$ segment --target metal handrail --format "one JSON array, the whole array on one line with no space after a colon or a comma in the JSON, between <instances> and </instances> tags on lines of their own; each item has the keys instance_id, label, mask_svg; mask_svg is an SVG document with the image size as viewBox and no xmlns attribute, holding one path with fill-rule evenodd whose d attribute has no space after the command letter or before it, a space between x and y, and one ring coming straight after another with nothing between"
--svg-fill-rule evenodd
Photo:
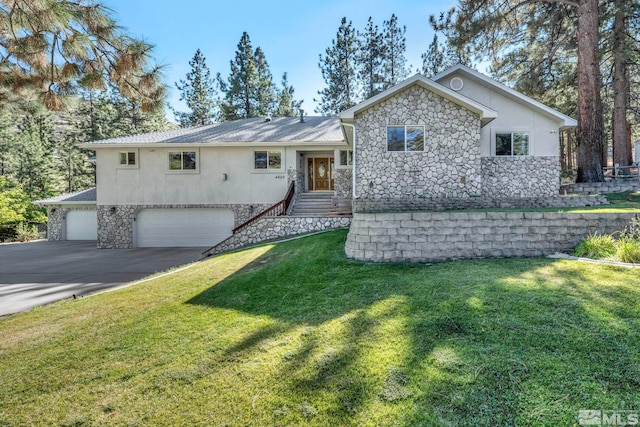
<instances>
[{"instance_id":1,"label":"metal handrail","mask_svg":"<svg viewBox=\"0 0 640 427\"><path fill-rule=\"evenodd\" d=\"M284 199L280 201L258 214L248 220L232 230L232 234L235 234L249 225L261 218L268 216L279 216L286 215L287 210L292 200L295 193L295 182L291 182L291 183L287 192Z\"/></svg>"}]
</instances>

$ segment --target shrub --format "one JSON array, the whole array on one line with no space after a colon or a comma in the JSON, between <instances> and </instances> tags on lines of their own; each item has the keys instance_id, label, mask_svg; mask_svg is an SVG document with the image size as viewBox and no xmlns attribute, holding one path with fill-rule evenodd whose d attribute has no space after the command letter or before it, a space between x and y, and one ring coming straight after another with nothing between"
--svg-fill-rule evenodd
<instances>
[{"instance_id":1,"label":"shrub","mask_svg":"<svg viewBox=\"0 0 640 427\"><path fill-rule=\"evenodd\" d=\"M40 236L36 226L26 223L20 223L16 228L16 241L24 242L36 239Z\"/></svg>"},{"instance_id":2,"label":"shrub","mask_svg":"<svg viewBox=\"0 0 640 427\"><path fill-rule=\"evenodd\" d=\"M616 240L610 235L600 235L596 232L583 239L574 252L574 255L580 257L585 257L595 259L602 259L611 257L616 254Z\"/></svg>"},{"instance_id":3,"label":"shrub","mask_svg":"<svg viewBox=\"0 0 640 427\"><path fill-rule=\"evenodd\" d=\"M617 242L617 246L616 257L619 261L627 263L640 263L640 240L633 239L629 238L622 238Z\"/></svg>"}]
</instances>

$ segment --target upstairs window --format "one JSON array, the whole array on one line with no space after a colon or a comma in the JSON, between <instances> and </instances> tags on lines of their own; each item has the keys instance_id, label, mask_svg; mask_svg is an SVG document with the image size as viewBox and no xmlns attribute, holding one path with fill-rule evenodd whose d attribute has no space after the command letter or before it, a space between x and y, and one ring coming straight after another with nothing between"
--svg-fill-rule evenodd
<instances>
[{"instance_id":1,"label":"upstairs window","mask_svg":"<svg viewBox=\"0 0 640 427\"><path fill-rule=\"evenodd\" d=\"M420 125L406 125L402 126L387 126L387 151L398 151L403 152L424 151L424 139L425 127Z\"/></svg>"},{"instance_id":2,"label":"upstairs window","mask_svg":"<svg viewBox=\"0 0 640 427\"><path fill-rule=\"evenodd\" d=\"M496 148L495 152L496 156L525 156L529 155L530 143L530 136L528 132L501 132L495 134L495 146Z\"/></svg>"},{"instance_id":3,"label":"upstairs window","mask_svg":"<svg viewBox=\"0 0 640 427\"><path fill-rule=\"evenodd\" d=\"M168 153L169 171L197 171L197 155L196 151L169 151Z\"/></svg>"},{"instance_id":4,"label":"upstairs window","mask_svg":"<svg viewBox=\"0 0 640 427\"><path fill-rule=\"evenodd\" d=\"M282 155L281 151L254 151L254 168L263 170L266 169L282 169L282 165L281 161Z\"/></svg>"},{"instance_id":5,"label":"upstairs window","mask_svg":"<svg viewBox=\"0 0 640 427\"><path fill-rule=\"evenodd\" d=\"M128 152L119 152L118 154L119 162L119 166L136 166L137 162L136 161L136 153L135 151L132 151Z\"/></svg>"},{"instance_id":6,"label":"upstairs window","mask_svg":"<svg viewBox=\"0 0 640 427\"><path fill-rule=\"evenodd\" d=\"M353 164L353 151L351 150L340 150L340 154L339 165L342 166L349 166Z\"/></svg>"}]
</instances>

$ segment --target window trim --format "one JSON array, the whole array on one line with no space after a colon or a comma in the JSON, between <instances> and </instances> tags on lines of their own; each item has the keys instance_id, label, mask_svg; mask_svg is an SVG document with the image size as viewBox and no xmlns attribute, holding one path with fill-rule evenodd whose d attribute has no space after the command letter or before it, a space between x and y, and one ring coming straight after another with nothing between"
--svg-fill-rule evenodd
<instances>
[{"instance_id":1,"label":"window trim","mask_svg":"<svg viewBox=\"0 0 640 427\"><path fill-rule=\"evenodd\" d=\"M392 125L390 124L385 126L385 151L388 153L424 153L426 146L426 126L422 124L400 124ZM388 128L398 128L403 126L404 130L404 150L400 151L389 150L389 141ZM407 127L418 128L422 128L423 141L423 145L422 150L407 150Z\"/></svg>"},{"instance_id":2,"label":"window trim","mask_svg":"<svg viewBox=\"0 0 640 427\"><path fill-rule=\"evenodd\" d=\"M262 149L258 150L253 150L253 167L252 171L255 173L282 173L284 169L284 155L283 150L275 149ZM266 168L256 168L256 154L261 152L266 152ZM279 153L280 157L280 167L276 168L270 167L269 157L270 153L274 153L275 152Z\"/></svg>"},{"instance_id":3,"label":"window trim","mask_svg":"<svg viewBox=\"0 0 640 427\"><path fill-rule=\"evenodd\" d=\"M491 133L491 155L494 157L506 158L509 157L522 157L533 156L533 132L530 130L518 129L520 130L504 129L493 129ZM528 150L527 154L513 154L513 144L514 134L528 134ZM497 135L502 134L511 134L511 154L497 154Z\"/></svg>"},{"instance_id":4,"label":"window trim","mask_svg":"<svg viewBox=\"0 0 640 427\"><path fill-rule=\"evenodd\" d=\"M345 150L338 150L338 161L335 166L338 168L342 167L343 168L348 168L353 166L353 149L349 149ZM342 152L346 152L347 154L347 162L346 164L342 164Z\"/></svg>"},{"instance_id":5,"label":"window trim","mask_svg":"<svg viewBox=\"0 0 640 427\"><path fill-rule=\"evenodd\" d=\"M139 162L139 153L137 149L130 150L118 150L117 155L117 167L123 169L134 169L138 168ZM127 164L121 164L120 158L123 153L127 156ZM129 154L134 154L134 164L129 164L128 162Z\"/></svg>"},{"instance_id":6,"label":"window trim","mask_svg":"<svg viewBox=\"0 0 640 427\"><path fill-rule=\"evenodd\" d=\"M165 156L166 166L166 172L170 174L195 174L199 173L200 169L200 156L198 148L170 148L166 150ZM184 153L193 151L195 154L195 169L184 169L183 166L184 165L183 161ZM171 153L181 153L181 169L171 169L170 165L171 161L170 157Z\"/></svg>"}]
</instances>

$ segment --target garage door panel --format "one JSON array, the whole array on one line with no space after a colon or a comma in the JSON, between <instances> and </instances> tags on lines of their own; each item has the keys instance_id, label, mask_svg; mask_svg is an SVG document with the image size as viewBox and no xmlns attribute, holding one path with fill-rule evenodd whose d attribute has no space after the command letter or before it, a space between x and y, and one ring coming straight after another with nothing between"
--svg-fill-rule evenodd
<instances>
[{"instance_id":1,"label":"garage door panel","mask_svg":"<svg viewBox=\"0 0 640 427\"><path fill-rule=\"evenodd\" d=\"M233 211L226 209L194 208L177 209L143 209L136 216L137 247L206 247L215 245L231 235L234 223Z\"/></svg>"},{"instance_id":2,"label":"garage door panel","mask_svg":"<svg viewBox=\"0 0 640 427\"><path fill-rule=\"evenodd\" d=\"M97 211L93 209L91 210L71 210L66 213L66 240L97 240Z\"/></svg>"}]
</instances>

